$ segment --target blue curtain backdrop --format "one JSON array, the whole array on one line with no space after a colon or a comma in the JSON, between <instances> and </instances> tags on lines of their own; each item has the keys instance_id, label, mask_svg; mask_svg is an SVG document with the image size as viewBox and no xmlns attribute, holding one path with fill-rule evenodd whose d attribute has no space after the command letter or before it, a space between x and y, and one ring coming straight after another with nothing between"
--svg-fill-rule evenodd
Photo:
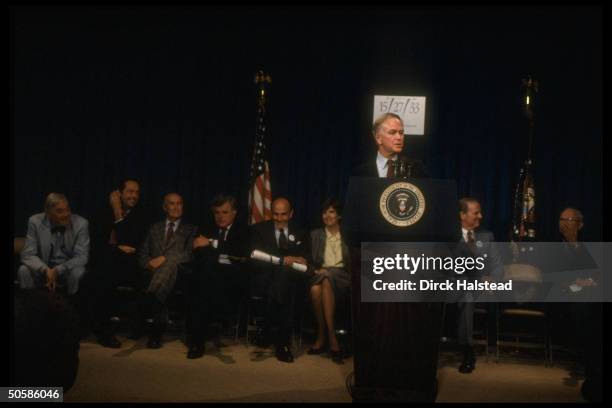
<instances>
[{"instance_id":1,"label":"blue curtain backdrop","mask_svg":"<svg viewBox=\"0 0 612 408\"><path fill-rule=\"evenodd\" d=\"M41 211L44 197L50 190L67 193L75 212L87 216L106 203L108 193L124 174L141 179L143 202L160 208L162 195L173 189L183 194L189 216L198 221L208 215L208 201L218 192L235 193L246 211L249 170L255 126L256 98L253 75L262 68L274 78L269 92L270 154L273 193L291 198L297 220L312 227L319 224L319 204L328 196L344 198L352 168L375 155L369 134L374 94L427 95L426 136L407 136L405 152L423 159L433 177L457 179L458 194L479 197L484 207L485 223L501 241L508 237L514 188L519 168L527 153L527 123L522 114L521 80L531 73L540 83L534 151L539 237L554 237L559 210L570 203L583 211L586 218L585 239L602 240L602 9L597 7L483 8L347 7L343 8L69 7L15 7L11 9L11 73L14 210L14 233L24 234L28 215Z\"/></svg>"}]
</instances>

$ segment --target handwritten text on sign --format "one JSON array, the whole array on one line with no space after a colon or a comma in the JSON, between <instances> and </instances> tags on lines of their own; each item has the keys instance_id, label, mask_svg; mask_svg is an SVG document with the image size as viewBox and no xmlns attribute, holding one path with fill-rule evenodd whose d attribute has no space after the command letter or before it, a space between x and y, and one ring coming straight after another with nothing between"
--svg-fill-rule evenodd
<instances>
[{"instance_id":1,"label":"handwritten text on sign","mask_svg":"<svg viewBox=\"0 0 612 408\"><path fill-rule=\"evenodd\" d=\"M386 113L394 113L401 117L404 123L404 133L412 135L424 135L424 126L426 97L374 95L373 123L380 115Z\"/></svg>"}]
</instances>

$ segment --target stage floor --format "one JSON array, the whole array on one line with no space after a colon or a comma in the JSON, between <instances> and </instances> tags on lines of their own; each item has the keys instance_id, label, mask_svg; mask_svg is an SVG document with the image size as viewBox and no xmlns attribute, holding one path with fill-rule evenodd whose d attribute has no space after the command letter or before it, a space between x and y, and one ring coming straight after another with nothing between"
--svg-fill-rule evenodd
<instances>
[{"instance_id":1,"label":"stage floor","mask_svg":"<svg viewBox=\"0 0 612 408\"><path fill-rule=\"evenodd\" d=\"M325 356L306 355L307 344L294 354L296 358L293 364L282 363L276 360L272 349L264 350L225 340L226 346L219 348L208 342L205 357L194 360L186 359L186 347L178 337L167 334L163 347L156 350L146 349L146 338L135 341L118 336L124 345L119 350L100 347L91 336L81 342L79 372L74 386L64 397L65 402L211 402L215 401L240 402L352 402L346 387L346 378L353 370L352 358L347 359L343 365L337 365ZM497 364L492 357L487 363L483 356L479 356L475 371L469 375L458 373L458 355L450 351L441 351L438 372L439 390L437 402L583 402L580 392L581 380L571 374L568 365L560 362L551 367L545 367L543 359L521 360L506 358Z\"/></svg>"}]
</instances>

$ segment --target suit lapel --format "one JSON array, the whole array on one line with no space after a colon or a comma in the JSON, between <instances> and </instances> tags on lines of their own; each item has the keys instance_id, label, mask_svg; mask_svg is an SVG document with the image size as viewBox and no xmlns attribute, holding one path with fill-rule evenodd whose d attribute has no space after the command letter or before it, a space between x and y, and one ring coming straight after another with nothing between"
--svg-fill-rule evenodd
<instances>
[{"instance_id":1,"label":"suit lapel","mask_svg":"<svg viewBox=\"0 0 612 408\"><path fill-rule=\"evenodd\" d=\"M314 252L316 255L318 260L322 263L324 260L325 241L326 237L325 228L319 230L317 234L315 235L313 245L315 245Z\"/></svg>"},{"instance_id":2,"label":"suit lapel","mask_svg":"<svg viewBox=\"0 0 612 408\"><path fill-rule=\"evenodd\" d=\"M164 252L166 247L165 242L165 228L166 224L164 220L163 222L159 223L155 231L155 234L158 247L160 253Z\"/></svg>"},{"instance_id":3,"label":"suit lapel","mask_svg":"<svg viewBox=\"0 0 612 408\"><path fill-rule=\"evenodd\" d=\"M39 232L41 247L41 253L43 262L48 263L50 258L51 236L51 230L50 221L45 217L42 222Z\"/></svg>"},{"instance_id":4,"label":"suit lapel","mask_svg":"<svg viewBox=\"0 0 612 408\"><path fill-rule=\"evenodd\" d=\"M71 254L73 249L73 245L75 241L75 237L74 224L71 222L69 226L66 229L64 235L64 240L65 250L69 253Z\"/></svg>"},{"instance_id":5,"label":"suit lapel","mask_svg":"<svg viewBox=\"0 0 612 408\"><path fill-rule=\"evenodd\" d=\"M269 226L268 227L268 231L269 231L267 235L269 237L270 241L271 247L275 248L278 250L279 249L275 233L276 235L275 227L273 222L270 222Z\"/></svg>"}]
</instances>

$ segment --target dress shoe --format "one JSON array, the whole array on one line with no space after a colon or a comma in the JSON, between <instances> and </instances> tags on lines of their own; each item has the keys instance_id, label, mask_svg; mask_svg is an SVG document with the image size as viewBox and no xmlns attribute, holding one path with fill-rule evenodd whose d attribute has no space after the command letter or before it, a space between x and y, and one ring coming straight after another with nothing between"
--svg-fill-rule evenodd
<instances>
[{"instance_id":1,"label":"dress shoe","mask_svg":"<svg viewBox=\"0 0 612 408\"><path fill-rule=\"evenodd\" d=\"M459 372L464 373L470 373L474 370L475 366L475 362L476 362L474 350L469 346L465 349L464 353L463 360L459 368Z\"/></svg>"},{"instance_id":2,"label":"dress shoe","mask_svg":"<svg viewBox=\"0 0 612 408\"><path fill-rule=\"evenodd\" d=\"M467 361L463 361L458 370L460 373L464 373L466 374L470 373L474 370L475 366L475 363L473 362Z\"/></svg>"},{"instance_id":3,"label":"dress shoe","mask_svg":"<svg viewBox=\"0 0 612 408\"><path fill-rule=\"evenodd\" d=\"M285 346L277 346L275 354L278 360L283 362L292 363L294 360L293 356L288 346L284 345Z\"/></svg>"},{"instance_id":4,"label":"dress shoe","mask_svg":"<svg viewBox=\"0 0 612 408\"><path fill-rule=\"evenodd\" d=\"M205 351L205 347L204 344L193 344L189 346L189 349L187 354L187 358L189 359L193 359L200 358L204 355Z\"/></svg>"},{"instance_id":5,"label":"dress shoe","mask_svg":"<svg viewBox=\"0 0 612 408\"><path fill-rule=\"evenodd\" d=\"M114 335L110 334L105 334L103 335L98 335L97 338L99 344L105 347L112 348L118 348L122 347L120 342Z\"/></svg>"},{"instance_id":6,"label":"dress shoe","mask_svg":"<svg viewBox=\"0 0 612 408\"><path fill-rule=\"evenodd\" d=\"M343 354L341 350L333 351L335 350L330 350L330 353L332 361L337 364L343 364Z\"/></svg>"},{"instance_id":7,"label":"dress shoe","mask_svg":"<svg viewBox=\"0 0 612 408\"><path fill-rule=\"evenodd\" d=\"M148 348L154 349L158 349L162 347L162 340L161 335L151 335L148 340L147 345Z\"/></svg>"}]
</instances>

